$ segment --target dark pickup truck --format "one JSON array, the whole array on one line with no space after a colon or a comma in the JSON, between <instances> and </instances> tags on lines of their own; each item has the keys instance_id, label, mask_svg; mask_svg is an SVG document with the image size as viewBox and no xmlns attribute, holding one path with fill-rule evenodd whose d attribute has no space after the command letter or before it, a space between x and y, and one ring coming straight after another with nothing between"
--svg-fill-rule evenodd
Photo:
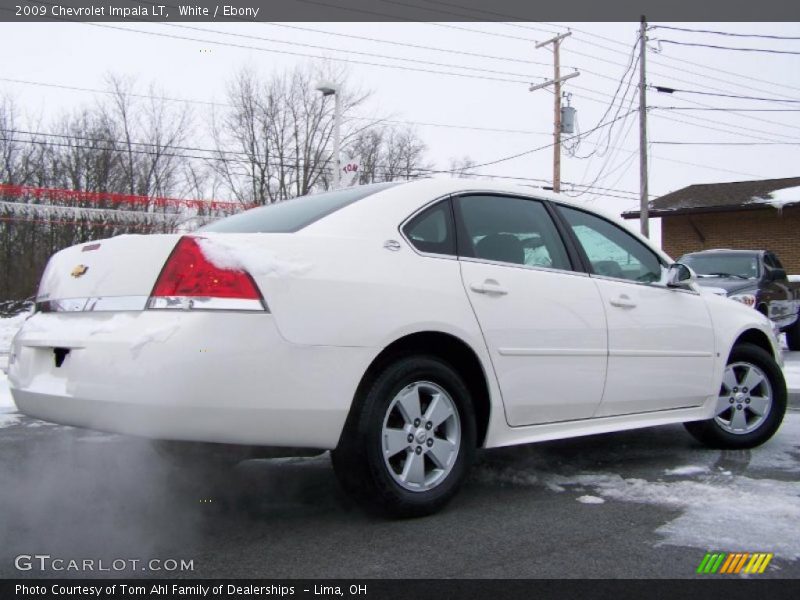
<instances>
[{"instance_id":1,"label":"dark pickup truck","mask_svg":"<svg viewBox=\"0 0 800 600\"><path fill-rule=\"evenodd\" d=\"M777 256L773 252L760 250L708 250L699 252L686 254L676 261L692 268L698 276L698 283L703 287L717 288L730 298L751 306L769 317L779 330L787 333L787 343L790 350L800 350L800 282L789 281L786 272Z\"/></svg>"}]
</instances>

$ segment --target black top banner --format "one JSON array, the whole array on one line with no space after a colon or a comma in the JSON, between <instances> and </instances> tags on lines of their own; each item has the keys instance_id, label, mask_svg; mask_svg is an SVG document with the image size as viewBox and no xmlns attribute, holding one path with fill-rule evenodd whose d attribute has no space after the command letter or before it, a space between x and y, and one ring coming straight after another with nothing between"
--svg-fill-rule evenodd
<instances>
[{"instance_id":1,"label":"black top banner","mask_svg":"<svg viewBox=\"0 0 800 600\"><path fill-rule=\"evenodd\" d=\"M407 22L532 21L615 22L638 21L643 14L649 21L742 22L800 21L800 2L788 0L760 0L756 2L735 2L728 0L574 0L568 2L549 2L530 0L376 0L272 0L267 2L255 0L194 0L188 3L177 0L0 0L0 22L71 21L237 22L246 21L319 22Z\"/></svg>"}]
</instances>

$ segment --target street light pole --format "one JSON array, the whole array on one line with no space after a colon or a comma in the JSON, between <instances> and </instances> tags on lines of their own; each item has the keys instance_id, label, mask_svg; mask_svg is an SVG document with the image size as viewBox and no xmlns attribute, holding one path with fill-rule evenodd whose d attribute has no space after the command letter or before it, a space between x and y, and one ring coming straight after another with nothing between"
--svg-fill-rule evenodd
<instances>
[{"instance_id":1,"label":"street light pole","mask_svg":"<svg viewBox=\"0 0 800 600\"><path fill-rule=\"evenodd\" d=\"M335 91L334 96L335 104L334 127L334 176L333 180L334 189L338 189L340 185L341 171L341 156L340 151L341 137L341 94Z\"/></svg>"},{"instance_id":2,"label":"street light pole","mask_svg":"<svg viewBox=\"0 0 800 600\"><path fill-rule=\"evenodd\" d=\"M322 82L317 85L316 89L322 93L324 97L334 95L334 124L333 177L333 188L338 189L340 184L341 172L340 146L341 142L341 91L338 85L328 82Z\"/></svg>"}]
</instances>

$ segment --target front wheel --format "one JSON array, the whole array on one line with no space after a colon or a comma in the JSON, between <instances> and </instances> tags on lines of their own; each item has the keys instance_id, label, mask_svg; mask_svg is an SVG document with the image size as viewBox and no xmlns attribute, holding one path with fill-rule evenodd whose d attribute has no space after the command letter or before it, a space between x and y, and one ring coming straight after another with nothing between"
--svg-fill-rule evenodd
<instances>
[{"instance_id":1,"label":"front wheel","mask_svg":"<svg viewBox=\"0 0 800 600\"><path fill-rule=\"evenodd\" d=\"M740 344L732 350L722 380L713 418L708 420L686 423L685 428L699 441L713 448L728 449L742 449L755 447L768 441L779 428L786 410L787 398L786 386L782 371L772 357L762 349L750 344Z\"/></svg>"},{"instance_id":2,"label":"front wheel","mask_svg":"<svg viewBox=\"0 0 800 600\"><path fill-rule=\"evenodd\" d=\"M426 356L400 358L387 366L356 402L339 444L332 454L333 467L343 488L367 509L387 516L405 518L429 515L441 509L455 494L466 476L473 457L476 443L476 427L470 392L458 373L438 358Z\"/></svg>"}]
</instances>

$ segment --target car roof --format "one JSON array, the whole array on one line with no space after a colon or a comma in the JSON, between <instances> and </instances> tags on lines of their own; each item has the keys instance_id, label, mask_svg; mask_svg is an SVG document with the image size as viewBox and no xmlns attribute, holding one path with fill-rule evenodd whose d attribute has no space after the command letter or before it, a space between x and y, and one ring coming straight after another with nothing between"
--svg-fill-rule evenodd
<instances>
[{"instance_id":1,"label":"car roof","mask_svg":"<svg viewBox=\"0 0 800 600\"><path fill-rule=\"evenodd\" d=\"M622 220L619 215L570 197L537 187L490 180L442 177L417 179L381 190L335 212L310 225L303 232L312 235L335 235L345 231L354 236L387 236L390 229L396 231L399 225L412 215L429 204L448 195L466 193L488 194L497 193L510 194L551 201L564 205L586 210L612 221L652 248L667 262L672 262L671 258L649 240L645 238L628 222Z\"/></svg>"}]
</instances>

